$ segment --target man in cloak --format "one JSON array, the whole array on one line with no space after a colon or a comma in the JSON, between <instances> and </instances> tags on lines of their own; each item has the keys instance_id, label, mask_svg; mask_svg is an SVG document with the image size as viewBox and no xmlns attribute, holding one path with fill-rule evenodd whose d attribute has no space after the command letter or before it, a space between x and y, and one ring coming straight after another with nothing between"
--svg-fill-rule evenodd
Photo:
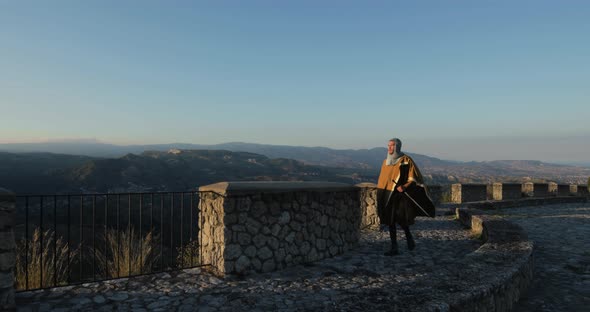
<instances>
[{"instance_id":1,"label":"man in cloak","mask_svg":"<svg viewBox=\"0 0 590 312\"><path fill-rule=\"evenodd\" d=\"M388 151L386 159L383 161L378 181L377 205L380 224L389 226L389 230L391 242L391 250L385 253L386 256L393 256L398 254L398 250L396 234L396 223L404 230L406 236L408 249L413 250L416 245L410 230L409 226L414 224L415 216L428 216L434 218L435 214L434 206L426 191L422 175L412 158L401 151L402 142L398 138L394 138L388 141Z\"/></svg>"}]
</instances>

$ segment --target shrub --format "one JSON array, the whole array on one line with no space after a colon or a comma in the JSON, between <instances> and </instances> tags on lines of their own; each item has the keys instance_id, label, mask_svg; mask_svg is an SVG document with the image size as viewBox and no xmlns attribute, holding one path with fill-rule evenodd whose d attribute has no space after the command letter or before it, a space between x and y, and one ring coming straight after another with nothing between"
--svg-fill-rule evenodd
<instances>
[{"instance_id":1,"label":"shrub","mask_svg":"<svg viewBox=\"0 0 590 312\"><path fill-rule=\"evenodd\" d=\"M45 231L42 236L39 228L36 228L31 239L27 243L25 239L20 240L17 245L16 270L16 289L21 290L27 289L27 274L28 276L28 289L33 289L54 286L64 285L68 282L69 271L72 264L79 252L79 248L71 249L60 236L55 242L56 237L55 232L50 230ZM41 238L44 239L41 246Z\"/></svg>"},{"instance_id":2,"label":"shrub","mask_svg":"<svg viewBox=\"0 0 590 312\"><path fill-rule=\"evenodd\" d=\"M159 257L155 252L153 247L156 245L156 240L150 231L143 238L135 233L132 227L119 233L115 230L108 230L105 236L107 250L103 253L99 252L97 256L102 269L106 268L106 277L121 277L134 275L151 272L152 267Z\"/></svg>"},{"instance_id":3,"label":"shrub","mask_svg":"<svg viewBox=\"0 0 590 312\"><path fill-rule=\"evenodd\" d=\"M198 240L192 240L182 248L177 248L178 254L176 258L176 263L179 268L186 268L200 265L200 246Z\"/></svg>"}]
</instances>

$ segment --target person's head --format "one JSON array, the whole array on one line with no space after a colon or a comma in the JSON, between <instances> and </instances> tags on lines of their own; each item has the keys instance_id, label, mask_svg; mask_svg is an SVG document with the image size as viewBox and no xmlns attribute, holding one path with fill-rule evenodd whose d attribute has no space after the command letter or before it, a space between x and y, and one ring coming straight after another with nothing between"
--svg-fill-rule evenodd
<instances>
[{"instance_id":1,"label":"person's head","mask_svg":"<svg viewBox=\"0 0 590 312\"><path fill-rule=\"evenodd\" d=\"M393 138L389 140L388 145L388 154L394 154L395 152L399 153L401 150L402 143L400 139L396 138Z\"/></svg>"}]
</instances>

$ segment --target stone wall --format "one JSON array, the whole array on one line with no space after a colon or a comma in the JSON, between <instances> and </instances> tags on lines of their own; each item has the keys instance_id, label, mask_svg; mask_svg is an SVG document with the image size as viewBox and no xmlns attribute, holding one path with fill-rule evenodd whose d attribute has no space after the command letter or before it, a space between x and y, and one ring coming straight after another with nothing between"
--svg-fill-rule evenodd
<instances>
[{"instance_id":1,"label":"stone wall","mask_svg":"<svg viewBox=\"0 0 590 312\"><path fill-rule=\"evenodd\" d=\"M13 230L14 226L15 209L15 194L4 189L0 188L0 311L15 309L14 271L16 258L16 249L14 234Z\"/></svg>"},{"instance_id":2,"label":"stone wall","mask_svg":"<svg viewBox=\"0 0 590 312\"><path fill-rule=\"evenodd\" d=\"M547 183L534 183L533 188L533 196L536 197L545 197L549 196L549 184Z\"/></svg>"},{"instance_id":3,"label":"stone wall","mask_svg":"<svg viewBox=\"0 0 590 312\"><path fill-rule=\"evenodd\" d=\"M212 266L214 272L220 275L229 274L248 274L254 272L270 272L301 263L311 262L340 254L358 244L362 219L359 198L360 189L343 183L313 182L224 182L200 187L201 226L200 237L202 242L203 262Z\"/></svg>"},{"instance_id":4,"label":"stone wall","mask_svg":"<svg viewBox=\"0 0 590 312\"><path fill-rule=\"evenodd\" d=\"M590 196L589 192L588 187L587 185L577 185L577 195L580 196L586 196L586 197Z\"/></svg>"},{"instance_id":5,"label":"stone wall","mask_svg":"<svg viewBox=\"0 0 590 312\"><path fill-rule=\"evenodd\" d=\"M475 265L482 263L503 263L502 267L498 271L496 279L492 281L485 281L480 285L473 285L470 292L457 295L445 311L511 311L513 306L526 291L532 283L534 266L533 257L533 245L522 228L518 225L494 216L489 216L470 209L456 209L456 214L459 221L471 228L474 234L482 238L485 242L477 251L470 255ZM511 262L505 263L508 254L515 258Z\"/></svg>"},{"instance_id":6,"label":"stone wall","mask_svg":"<svg viewBox=\"0 0 590 312\"><path fill-rule=\"evenodd\" d=\"M503 200L518 199L522 197L522 185L515 183L493 183L493 200Z\"/></svg>"},{"instance_id":7,"label":"stone wall","mask_svg":"<svg viewBox=\"0 0 590 312\"><path fill-rule=\"evenodd\" d=\"M558 196L558 184L554 182L549 182L548 185L548 190L549 196Z\"/></svg>"},{"instance_id":8,"label":"stone wall","mask_svg":"<svg viewBox=\"0 0 590 312\"><path fill-rule=\"evenodd\" d=\"M570 196L570 185L560 184L558 184L557 187L557 196Z\"/></svg>"},{"instance_id":9,"label":"stone wall","mask_svg":"<svg viewBox=\"0 0 590 312\"><path fill-rule=\"evenodd\" d=\"M437 206L441 203L443 195L443 187L440 185L427 185L427 187L426 187L431 199L433 202L435 206Z\"/></svg>"},{"instance_id":10,"label":"stone wall","mask_svg":"<svg viewBox=\"0 0 590 312\"><path fill-rule=\"evenodd\" d=\"M513 200L491 201L468 202L468 203L455 204L450 207L456 208L456 207L476 209L483 210L520 207L537 206L560 204L581 203L587 203L589 198L582 196L560 196L556 197L538 197L517 199Z\"/></svg>"},{"instance_id":11,"label":"stone wall","mask_svg":"<svg viewBox=\"0 0 590 312\"><path fill-rule=\"evenodd\" d=\"M360 189L359 198L360 205L361 211L361 228L378 228L380 221L377 212L377 188L376 184L370 183L361 183L354 186Z\"/></svg>"},{"instance_id":12,"label":"stone wall","mask_svg":"<svg viewBox=\"0 0 590 312\"><path fill-rule=\"evenodd\" d=\"M533 197L534 195L534 183L530 182L526 182L522 184L522 193L523 197Z\"/></svg>"},{"instance_id":13,"label":"stone wall","mask_svg":"<svg viewBox=\"0 0 590 312\"><path fill-rule=\"evenodd\" d=\"M452 184L452 203L458 203L487 200L487 185L483 184Z\"/></svg>"}]
</instances>

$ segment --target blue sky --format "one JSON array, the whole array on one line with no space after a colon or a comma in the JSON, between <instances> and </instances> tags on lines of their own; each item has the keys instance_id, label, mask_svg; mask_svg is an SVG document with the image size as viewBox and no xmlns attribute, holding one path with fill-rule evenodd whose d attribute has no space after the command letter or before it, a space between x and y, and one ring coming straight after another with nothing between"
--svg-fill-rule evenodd
<instances>
[{"instance_id":1,"label":"blue sky","mask_svg":"<svg viewBox=\"0 0 590 312\"><path fill-rule=\"evenodd\" d=\"M589 1L432 1L0 1L0 143L89 138L116 144L142 144L180 142L210 144L236 141L271 144L355 148L383 147L391 136L401 137L408 151L455 160L532 159L590 162L590 8Z\"/></svg>"}]
</instances>

